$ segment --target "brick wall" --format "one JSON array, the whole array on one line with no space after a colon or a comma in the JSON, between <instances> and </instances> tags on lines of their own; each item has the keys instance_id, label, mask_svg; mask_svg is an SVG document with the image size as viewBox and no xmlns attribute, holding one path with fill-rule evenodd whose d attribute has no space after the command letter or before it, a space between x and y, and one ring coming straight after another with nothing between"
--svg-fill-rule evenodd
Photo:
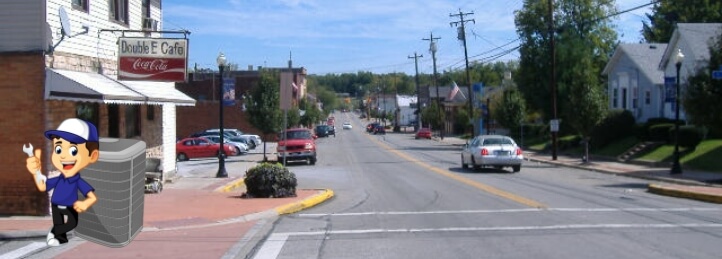
<instances>
[{"instance_id":1,"label":"brick wall","mask_svg":"<svg viewBox=\"0 0 722 259\"><path fill-rule=\"evenodd\" d=\"M36 148L41 148L44 142L43 132L45 119L44 110L44 55L40 52L28 52L24 53L0 53L0 137L4 143L0 148L0 162L3 166L0 170L0 215L48 215L48 202L47 195L38 191L35 186L33 178L26 168L27 155L22 152L22 144L32 143Z\"/></svg>"}]
</instances>

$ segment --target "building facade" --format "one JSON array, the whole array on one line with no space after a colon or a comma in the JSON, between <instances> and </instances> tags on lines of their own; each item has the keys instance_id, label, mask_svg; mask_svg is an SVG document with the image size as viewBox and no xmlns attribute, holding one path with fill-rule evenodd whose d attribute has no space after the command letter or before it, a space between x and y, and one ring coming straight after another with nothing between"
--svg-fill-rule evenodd
<instances>
[{"instance_id":1,"label":"building facade","mask_svg":"<svg viewBox=\"0 0 722 259\"><path fill-rule=\"evenodd\" d=\"M75 117L93 122L97 126L100 137L126 138L142 140L147 144L147 156L161 158L164 175L169 176L175 173L175 148L176 106L192 106L196 101L176 90L173 83L117 80L118 36L147 37L159 37L162 26L161 0L121 0L103 1L81 0L7 0L0 2L0 118L3 130L0 135L9 141L0 150L7 155L0 159L6 166L0 177L0 215L48 215L48 194L38 192L25 166L26 154L20 152L20 146L29 143L42 150L42 173L54 174L49 158L51 143L42 135L45 130L57 128L64 119Z\"/></svg>"}]
</instances>

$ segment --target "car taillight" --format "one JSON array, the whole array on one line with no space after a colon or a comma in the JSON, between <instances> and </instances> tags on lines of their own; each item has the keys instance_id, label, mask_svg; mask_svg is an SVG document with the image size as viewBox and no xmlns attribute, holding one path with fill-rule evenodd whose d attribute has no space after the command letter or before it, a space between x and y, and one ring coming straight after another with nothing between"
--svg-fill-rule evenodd
<instances>
[{"instance_id":1,"label":"car taillight","mask_svg":"<svg viewBox=\"0 0 722 259\"><path fill-rule=\"evenodd\" d=\"M522 151L521 148L517 148L516 151L516 155L519 156L517 155L522 155Z\"/></svg>"},{"instance_id":2,"label":"car taillight","mask_svg":"<svg viewBox=\"0 0 722 259\"><path fill-rule=\"evenodd\" d=\"M481 151L481 155L484 156L485 156L489 155L489 151L487 149L483 148Z\"/></svg>"}]
</instances>

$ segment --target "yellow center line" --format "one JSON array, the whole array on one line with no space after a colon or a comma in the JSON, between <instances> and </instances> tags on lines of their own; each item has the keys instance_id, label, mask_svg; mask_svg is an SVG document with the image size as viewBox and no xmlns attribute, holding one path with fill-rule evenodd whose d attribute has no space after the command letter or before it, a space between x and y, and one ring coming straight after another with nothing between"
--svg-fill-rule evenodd
<instances>
[{"instance_id":1,"label":"yellow center line","mask_svg":"<svg viewBox=\"0 0 722 259\"><path fill-rule=\"evenodd\" d=\"M428 164L408 155L406 153L393 149L387 145L373 138L368 134L367 137L389 151L404 159L419 165L420 166L438 174L452 179L497 196L534 208L541 208L539 209L547 208L547 206L539 202L496 188L492 186L483 184L451 172Z\"/></svg>"}]
</instances>

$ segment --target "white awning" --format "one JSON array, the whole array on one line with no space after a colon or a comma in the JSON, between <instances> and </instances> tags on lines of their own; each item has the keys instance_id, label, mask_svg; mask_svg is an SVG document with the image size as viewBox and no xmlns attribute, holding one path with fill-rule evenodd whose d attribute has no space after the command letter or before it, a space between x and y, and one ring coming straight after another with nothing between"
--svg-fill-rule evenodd
<instances>
[{"instance_id":1,"label":"white awning","mask_svg":"<svg viewBox=\"0 0 722 259\"><path fill-rule=\"evenodd\" d=\"M58 100L81 101L118 104L142 104L146 102L146 97L138 93L131 90L122 84L107 76L96 73L89 73L46 68L45 95L45 100Z\"/></svg>"},{"instance_id":2,"label":"white awning","mask_svg":"<svg viewBox=\"0 0 722 259\"><path fill-rule=\"evenodd\" d=\"M161 105L165 103L172 103L178 106L195 106L196 100L177 90L174 83L168 82L135 81L118 81L145 96L148 97L147 102L148 104Z\"/></svg>"},{"instance_id":3,"label":"white awning","mask_svg":"<svg viewBox=\"0 0 722 259\"><path fill-rule=\"evenodd\" d=\"M45 95L45 100L61 100L95 102L117 104L138 104L161 105L167 103L173 104L179 106L195 106L196 100L175 89L174 83L164 82L138 81L119 81L115 78L97 73L90 73L56 69L46 68Z\"/></svg>"}]
</instances>

